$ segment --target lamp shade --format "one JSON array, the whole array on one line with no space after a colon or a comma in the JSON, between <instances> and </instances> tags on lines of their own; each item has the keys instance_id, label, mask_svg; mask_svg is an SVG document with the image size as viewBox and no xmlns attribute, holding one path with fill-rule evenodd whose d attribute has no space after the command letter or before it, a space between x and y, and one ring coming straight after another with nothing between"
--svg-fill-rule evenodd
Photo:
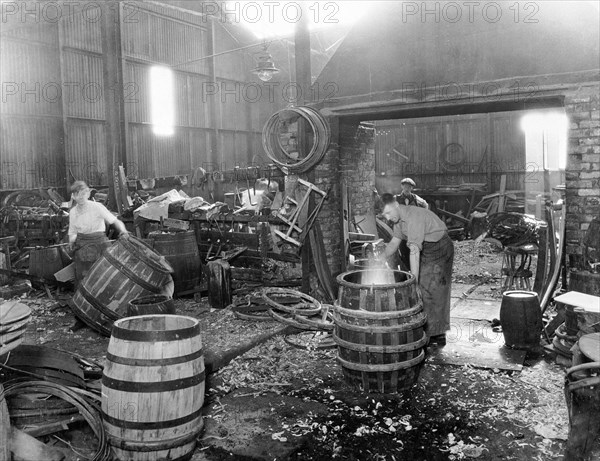
<instances>
[{"instance_id":1,"label":"lamp shade","mask_svg":"<svg viewBox=\"0 0 600 461\"><path fill-rule=\"evenodd\" d=\"M280 71L274 65L271 55L264 50L257 58L257 67L251 71L258 75L259 79L263 81L268 81L272 79L273 75Z\"/></svg>"}]
</instances>

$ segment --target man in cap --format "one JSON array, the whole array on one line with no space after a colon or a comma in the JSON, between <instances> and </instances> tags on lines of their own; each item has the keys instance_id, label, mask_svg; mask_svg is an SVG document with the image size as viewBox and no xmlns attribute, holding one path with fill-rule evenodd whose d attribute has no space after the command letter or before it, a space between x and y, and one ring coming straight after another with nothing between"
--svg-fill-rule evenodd
<instances>
[{"instance_id":1,"label":"man in cap","mask_svg":"<svg viewBox=\"0 0 600 461\"><path fill-rule=\"evenodd\" d=\"M383 205L383 216L394 224L393 229L393 235L382 256L387 258L395 254L402 240L406 240L410 253L410 271L416 278L422 293L424 310L427 315L427 335L431 342L439 344L445 344L445 333L450 327L450 303L452 270L454 251L453 243L448 235L446 225L432 211L417 207L399 204L391 194L383 194L381 198Z\"/></svg>"},{"instance_id":2,"label":"man in cap","mask_svg":"<svg viewBox=\"0 0 600 461\"><path fill-rule=\"evenodd\" d=\"M428 203L422 198L416 194L412 192L413 188L417 186L412 179L407 177L401 180L400 185L401 183L402 192L396 196L396 200L400 203L408 206L409 205L416 206L424 208L429 209Z\"/></svg>"},{"instance_id":3,"label":"man in cap","mask_svg":"<svg viewBox=\"0 0 600 461\"><path fill-rule=\"evenodd\" d=\"M413 188L417 186L412 179L407 177L401 180L400 184L402 189L401 193L395 196L398 203L409 206L415 206L427 209L429 209L429 205L423 198L412 192ZM409 251L406 240L401 240L399 248L401 263L401 269L407 271L409 270Z\"/></svg>"}]
</instances>

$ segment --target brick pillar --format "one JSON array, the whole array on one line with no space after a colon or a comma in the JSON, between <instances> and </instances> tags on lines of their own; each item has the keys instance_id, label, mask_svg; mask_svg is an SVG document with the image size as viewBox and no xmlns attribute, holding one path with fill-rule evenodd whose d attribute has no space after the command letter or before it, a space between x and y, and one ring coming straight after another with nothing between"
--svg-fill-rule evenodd
<instances>
[{"instance_id":1,"label":"brick pillar","mask_svg":"<svg viewBox=\"0 0 600 461\"><path fill-rule=\"evenodd\" d=\"M315 177L315 185L325 191L329 191L329 195L322 208L319 215L319 221L323 235L323 239L327 253L327 257L331 272L335 276L340 272L342 256L342 251L340 221L341 198L340 193L340 170L339 163L340 157L337 143L331 142L329 147L322 161L316 166Z\"/></svg>"},{"instance_id":2,"label":"brick pillar","mask_svg":"<svg viewBox=\"0 0 600 461\"><path fill-rule=\"evenodd\" d=\"M592 219L600 214L600 83L592 86L579 88L565 95L565 109L570 122L568 153L566 171L566 203L567 207L566 224L566 248L570 268L581 268L582 256L582 241Z\"/></svg>"},{"instance_id":3,"label":"brick pillar","mask_svg":"<svg viewBox=\"0 0 600 461\"><path fill-rule=\"evenodd\" d=\"M368 132L356 123L340 123L340 160L342 177L349 186L349 194L351 211L354 216L364 216L373 213L374 207L373 192L375 188L375 164L374 131Z\"/></svg>"}]
</instances>

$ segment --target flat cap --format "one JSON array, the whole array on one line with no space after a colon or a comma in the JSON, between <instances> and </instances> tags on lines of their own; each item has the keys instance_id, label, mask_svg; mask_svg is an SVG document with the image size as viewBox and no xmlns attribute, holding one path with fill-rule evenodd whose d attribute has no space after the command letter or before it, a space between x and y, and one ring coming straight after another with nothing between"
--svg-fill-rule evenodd
<instances>
[{"instance_id":1,"label":"flat cap","mask_svg":"<svg viewBox=\"0 0 600 461\"><path fill-rule=\"evenodd\" d=\"M416 187L416 183L410 178L405 178L401 180L400 183L401 184L407 183L414 187Z\"/></svg>"}]
</instances>

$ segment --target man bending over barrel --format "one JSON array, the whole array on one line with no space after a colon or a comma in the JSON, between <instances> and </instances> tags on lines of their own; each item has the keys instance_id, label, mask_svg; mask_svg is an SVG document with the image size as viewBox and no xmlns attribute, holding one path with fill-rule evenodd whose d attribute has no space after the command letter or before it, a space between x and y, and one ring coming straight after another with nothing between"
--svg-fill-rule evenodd
<instances>
[{"instance_id":1,"label":"man bending over barrel","mask_svg":"<svg viewBox=\"0 0 600 461\"><path fill-rule=\"evenodd\" d=\"M77 204L69 211L69 228L68 235L70 248L73 252L75 264L76 284L79 284L99 257L109 241L106 235L106 225L112 225L122 234L128 234L125 225L102 204L94 201L89 200L90 194L90 189L84 181L75 181L71 187L72 198Z\"/></svg>"},{"instance_id":2,"label":"man bending over barrel","mask_svg":"<svg viewBox=\"0 0 600 461\"><path fill-rule=\"evenodd\" d=\"M446 226L433 212L424 208L403 205L397 202L392 194L383 194L381 198L383 205L383 216L394 224L392 238L387 245L383 256L387 258L396 252L402 239L406 239L410 254L410 271L416 278L422 293L424 310L427 315L427 334L430 341L442 345L446 343L445 333L450 327L450 303L452 270L454 251L453 243L448 235Z\"/></svg>"}]
</instances>

